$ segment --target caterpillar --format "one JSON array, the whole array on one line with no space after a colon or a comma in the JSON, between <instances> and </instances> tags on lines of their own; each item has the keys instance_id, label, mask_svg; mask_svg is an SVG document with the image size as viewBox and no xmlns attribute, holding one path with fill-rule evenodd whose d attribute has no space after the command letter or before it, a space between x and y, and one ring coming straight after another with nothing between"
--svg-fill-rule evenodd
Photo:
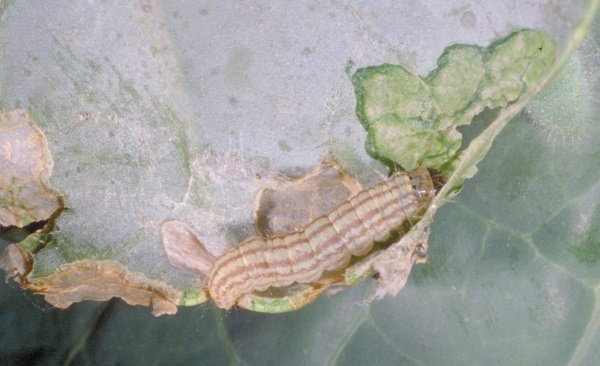
<instances>
[{"instance_id":1,"label":"caterpillar","mask_svg":"<svg viewBox=\"0 0 600 366\"><path fill-rule=\"evenodd\" d=\"M412 221L428 207L435 193L434 185L427 169L419 168L411 172L397 172L387 180L367 189L361 191L326 214L319 216L299 231L272 237L254 237L227 251L217 258L210 273L208 286L210 294L218 307L228 309L235 305L240 296L257 291L263 291L271 287L289 286L293 283L310 283L319 280L325 271L334 271L346 267L353 256L362 256L368 253L376 242L385 241L391 233L401 228L405 221Z\"/></svg>"}]
</instances>

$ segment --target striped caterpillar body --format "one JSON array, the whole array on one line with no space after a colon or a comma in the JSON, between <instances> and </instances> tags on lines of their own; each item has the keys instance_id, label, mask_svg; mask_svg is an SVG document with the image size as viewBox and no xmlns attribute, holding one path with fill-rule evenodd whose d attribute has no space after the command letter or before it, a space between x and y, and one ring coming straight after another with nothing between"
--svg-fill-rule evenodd
<instances>
[{"instance_id":1,"label":"striped caterpillar body","mask_svg":"<svg viewBox=\"0 0 600 366\"><path fill-rule=\"evenodd\" d=\"M426 168L420 168L409 173L405 172L394 173L388 180L362 191L341 203L328 213L317 218L308 224L300 231L273 237L254 237L227 251L216 260L210 274L209 287L210 295L218 307L228 309L232 307L241 296L256 291L263 291L271 287L289 286L293 283L311 283L320 279L324 271L332 271L341 269L348 265L352 256L362 256L368 253L376 242L385 241L393 231L400 229L405 221L413 219L427 208L434 194L433 182Z\"/></svg>"}]
</instances>

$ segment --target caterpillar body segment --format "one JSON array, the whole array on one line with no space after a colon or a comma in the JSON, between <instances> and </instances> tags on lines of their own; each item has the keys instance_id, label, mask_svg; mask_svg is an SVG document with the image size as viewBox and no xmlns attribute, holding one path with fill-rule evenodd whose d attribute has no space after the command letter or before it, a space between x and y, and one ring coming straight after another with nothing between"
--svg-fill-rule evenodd
<instances>
[{"instance_id":1,"label":"caterpillar body segment","mask_svg":"<svg viewBox=\"0 0 600 366\"><path fill-rule=\"evenodd\" d=\"M209 281L209 292L218 307L230 309L241 296L256 291L263 291L270 287L288 286L295 282L300 283L310 283L318 281L322 276L324 271L332 271L345 268L353 256L361 256L367 254L375 243L386 240L392 232L401 228L405 221L413 222L428 206L435 193L430 175L424 167L408 173L404 172L395 173L388 180L358 193L349 199L344 201L328 213L315 219L299 231L279 236L263 238L254 237L227 251L214 262Z\"/></svg>"}]
</instances>

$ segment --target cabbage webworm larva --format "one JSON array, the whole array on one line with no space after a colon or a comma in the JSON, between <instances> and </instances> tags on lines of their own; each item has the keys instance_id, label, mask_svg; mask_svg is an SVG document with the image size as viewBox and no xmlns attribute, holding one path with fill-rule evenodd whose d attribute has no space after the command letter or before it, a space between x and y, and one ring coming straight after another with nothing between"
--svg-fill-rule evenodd
<instances>
[{"instance_id":1,"label":"cabbage webworm larva","mask_svg":"<svg viewBox=\"0 0 600 366\"><path fill-rule=\"evenodd\" d=\"M435 193L432 181L427 169L419 168L409 173L405 172L397 172L387 180L365 190L361 191L326 214L316 218L301 230L283 235L271 237L253 237L236 247L230 249L217 258L210 273L208 286L210 294L217 306L227 309L231 308L241 296L257 291L263 291L271 287L282 287L296 283L310 283L319 280L325 271L333 271L346 267L352 256L362 256L368 253L376 242L384 241L393 232L401 228L404 222L412 219L428 207Z\"/></svg>"}]
</instances>

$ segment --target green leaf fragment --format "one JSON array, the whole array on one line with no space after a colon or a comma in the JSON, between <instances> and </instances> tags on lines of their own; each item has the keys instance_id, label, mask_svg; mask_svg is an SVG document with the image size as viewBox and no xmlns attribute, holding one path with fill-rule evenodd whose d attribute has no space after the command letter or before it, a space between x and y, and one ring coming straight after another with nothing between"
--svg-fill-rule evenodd
<instances>
[{"instance_id":1,"label":"green leaf fragment","mask_svg":"<svg viewBox=\"0 0 600 366\"><path fill-rule=\"evenodd\" d=\"M15 109L0 114L0 227L23 227L32 223L47 220L62 207L62 198L49 187L47 180L52 169L53 163L45 135L33 122L25 110Z\"/></svg>"},{"instance_id":2,"label":"green leaf fragment","mask_svg":"<svg viewBox=\"0 0 600 366\"><path fill-rule=\"evenodd\" d=\"M367 278L372 276L376 274L371 262L367 262L366 264L360 263L357 265L352 266L346 269L345 274L345 283L349 286L353 286L361 282Z\"/></svg>"},{"instance_id":3,"label":"green leaf fragment","mask_svg":"<svg viewBox=\"0 0 600 366\"><path fill-rule=\"evenodd\" d=\"M430 92L421 78L412 74L401 66L385 64L380 66L363 68L356 71L352 78L357 101L356 113L363 126L367 129L381 118L388 116L394 116L399 119L412 118L420 118L427 119L431 113L433 107Z\"/></svg>"},{"instance_id":4,"label":"green leaf fragment","mask_svg":"<svg viewBox=\"0 0 600 366\"><path fill-rule=\"evenodd\" d=\"M381 120L370 128L367 136L366 147L370 155L377 159L384 160L390 160L404 167L416 167L427 162L428 166L439 166L453 156L461 143L461 135L455 130L440 130L432 128L430 124L418 119L411 119L401 120L391 117ZM423 154L424 146L430 154Z\"/></svg>"},{"instance_id":5,"label":"green leaf fragment","mask_svg":"<svg viewBox=\"0 0 600 366\"><path fill-rule=\"evenodd\" d=\"M193 306L201 304L207 301L208 297L205 291L197 290L187 290L182 292L179 301L179 306Z\"/></svg>"},{"instance_id":6,"label":"green leaf fragment","mask_svg":"<svg viewBox=\"0 0 600 366\"><path fill-rule=\"evenodd\" d=\"M279 313L288 312L296 310L296 307L286 298L269 298L258 296L253 296L251 303L252 303L251 310L258 312L269 313Z\"/></svg>"},{"instance_id":7,"label":"green leaf fragment","mask_svg":"<svg viewBox=\"0 0 600 366\"><path fill-rule=\"evenodd\" d=\"M545 74L554 60L556 48L554 41L545 32L530 30L521 30L484 48L468 45L454 45L447 48L438 60L438 67L425 78L413 75L401 66L387 64L357 70L352 79L357 100L357 116L368 132L366 147L368 154L386 163L398 164L407 171L420 166L436 169L452 166L447 164L456 154L461 145L462 137L455 127L470 124L474 116L487 108L505 107L516 100Z\"/></svg>"},{"instance_id":8,"label":"green leaf fragment","mask_svg":"<svg viewBox=\"0 0 600 366\"><path fill-rule=\"evenodd\" d=\"M442 115L453 116L463 111L471 103L475 101L477 91L483 81L486 73L484 61L484 49L476 46L455 45L447 48L438 60L438 68L431 72L426 80L427 84L431 86L431 91L437 113ZM470 119L460 120L461 115L457 115L459 119L453 123L456 125L466 124L470 123Z\"/></svg>"},{"instance_id":9,"label":"green leaf fragment","mask_svg":"<svg viewBox=\"0 0 600 366\"><path fill-rule=\"evenodd\" d=\"M490 53L490 58L488 62L489 79L481 93L481 98L489 108L503 107L519 98L527 90L528 86L541 79L555 59L556 45L551 37L542 31L524 30L513 33L505 38L495 42L488 49Z\"/></svg>"},{"instance_id":10,"label":"green leaf fragment","mask_svg":"<svg viewBox=\"0 0 600 366\"><path fill-rule=\"evenodd\" d=\"M19 242L19 245L23 248L28 250L29 252L34 253L47 245L52 239L51 235L43 233L33 233L25 238L23 241Z\"/></svg>"}]
</instances>

